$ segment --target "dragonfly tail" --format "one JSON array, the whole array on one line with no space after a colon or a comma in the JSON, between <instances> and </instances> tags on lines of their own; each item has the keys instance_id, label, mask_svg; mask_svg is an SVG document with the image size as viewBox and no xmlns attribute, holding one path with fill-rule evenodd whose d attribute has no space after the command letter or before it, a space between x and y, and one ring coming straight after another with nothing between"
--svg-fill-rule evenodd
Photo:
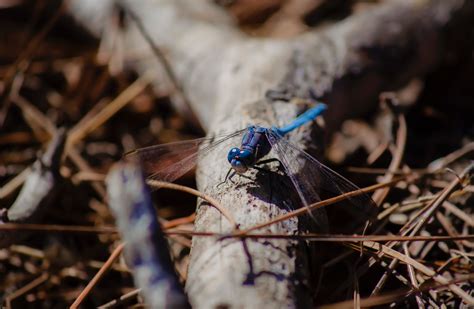
<instances>
[{"instance_id":1,"label":"dragonfly tail","mask_svg":"<svg viewBox=\"0 0 474 309\"><path fill-rule=\"evenodd\" d=\"M313 120L320 115L327 109L327 105L323 103L321 103L316 106L308 110L299 116L293 121L289 124L280 128L273 128L280 136L284 136L286 134L308 122L312 121Z\"/></svg>"}]
</instances>

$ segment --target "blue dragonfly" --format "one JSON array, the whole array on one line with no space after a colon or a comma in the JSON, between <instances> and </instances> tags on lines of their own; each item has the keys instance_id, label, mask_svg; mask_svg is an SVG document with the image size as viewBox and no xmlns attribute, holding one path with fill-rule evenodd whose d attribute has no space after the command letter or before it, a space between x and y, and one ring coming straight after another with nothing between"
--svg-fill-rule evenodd
<instances>
[{"instance_id":1,"label":"blue dragonfly","mask_svg":"<svg viewBox=\"0 0 474 309\"><path fill-rule=\"evenodd\" d=\"M283 166L285 174L291 181L293 187L300 199L303 206L307 207L313 203L320 201L323 197L327 198L360 189L348 180L320 162L315 158L292 143L286 138L289 133L320 116L327 108L325 104L320 103L299 116L286 126L269 128L253 125L238 131L218 137L204 138L158 145L143 148L132 151L127 155L138 158L149 178L163 181L172 182L179 178L195 166L199 156L204 156L218 149L226 142L232 139L241 138L240 147L233 147L228 151L227 158L231 168L225 177L226 181L230 173L243 175L251 168L263 170L256 165L273 161L278 161ZM361 194L341 203L346 212L350 214L350 222L359 224L372 217L376 213L377 207L371 198L365 194ZM328 230L328 220L324 208L313 211L307 210L310 216L324 233ZM275 153L276 157L264 160L271 152Z\"/></svg>"}]
</instances>

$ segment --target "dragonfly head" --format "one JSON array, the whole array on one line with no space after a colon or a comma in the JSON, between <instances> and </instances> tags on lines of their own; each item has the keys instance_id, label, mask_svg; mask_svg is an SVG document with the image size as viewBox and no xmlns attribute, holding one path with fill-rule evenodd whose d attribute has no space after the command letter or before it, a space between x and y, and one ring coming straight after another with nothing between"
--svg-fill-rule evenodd
<instances>
[{"instance_id":1,"label":"dragonfly head","mask_svg":"<svg viewBox=\"0 0 474 309\"><path fill-rule=\"evenodd\" d=\"M246 172L251 164L252 160L252 152L246 149L242 150L236 147L234 147L229 151L228 156L228 160L232 167L237 173L241 174Z\"/></svg>"}]
</instances>

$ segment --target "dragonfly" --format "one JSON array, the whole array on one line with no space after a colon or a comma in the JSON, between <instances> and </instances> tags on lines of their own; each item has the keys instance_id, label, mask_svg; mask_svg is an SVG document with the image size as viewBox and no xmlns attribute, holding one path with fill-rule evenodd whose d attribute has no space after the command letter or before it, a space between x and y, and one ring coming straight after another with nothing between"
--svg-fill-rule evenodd
<instances>
[{"instance_id":1,"label":"dragonfly","mask_svg":"<svg viewBox=\"0 0 474 309\"><path fill-rule=\"evenodd\" d=\"M240 147L234 146L228 150L227 158L230 168L225 178L227 180L230 172L244 176L252 168L262 170L256 166L263 162L278 161L283 167L285 174L291 181L293 188L299 197L302 205L308 209L308 214L317 225L321 231L328 232L328 218L324 209L309 210L309 205L321 201L323 197L327 198L342 194L359 189L356 185L328 167L290 141L287 137L289 133L314 120L328 108L325 104L319 103L297 117L287 125L279 127L273 126L269 128L256 125L252 125L229 134L225 134L219 137L207 137L158 145L137 149L127 154L126 157L137 157L149 179L173 182L193 168L196 164L200 156L205 156L215 151L222 151L222 145L230 140L241 139ZM370 197L364 193L350 198L341 204L345 211L350 214L350 222L360 224L373 217L377 210L376 205ZM262 160L272 152L275 153L276 158ZM223 157L226 153L219 153L218 157Z\"/></svg>"}]
</instances>

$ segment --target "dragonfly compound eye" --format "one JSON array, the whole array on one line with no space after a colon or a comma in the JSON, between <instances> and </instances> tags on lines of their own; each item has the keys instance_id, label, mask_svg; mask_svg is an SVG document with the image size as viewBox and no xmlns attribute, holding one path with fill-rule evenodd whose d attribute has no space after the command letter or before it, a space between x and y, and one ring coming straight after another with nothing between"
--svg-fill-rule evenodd
<instances>
[{"instance_id":1,"label":"dragonfly compound eye","mask_svg":"<svg viewBox=\"0 0 474 309\"><path fill-rule=\"evenodd\" d=\"M248 166L246 165L238 159L234 159L230 162L232 167L237 173L241 174L244 173L248 170Z\"/></svg>"},{"instance_id":2,"label":"dragonfly compound eye","mask_svg":"<svg viewBox=\"0 0 474 309\"><path fill-rule=\"evenodd\" d=\"M232 160L236 159L236 157L237 159L240 152L240 149L236 147L235 147L231 149L228 154L228 159L229 163L232 163Z\"/></svg>"}]
</instances>

